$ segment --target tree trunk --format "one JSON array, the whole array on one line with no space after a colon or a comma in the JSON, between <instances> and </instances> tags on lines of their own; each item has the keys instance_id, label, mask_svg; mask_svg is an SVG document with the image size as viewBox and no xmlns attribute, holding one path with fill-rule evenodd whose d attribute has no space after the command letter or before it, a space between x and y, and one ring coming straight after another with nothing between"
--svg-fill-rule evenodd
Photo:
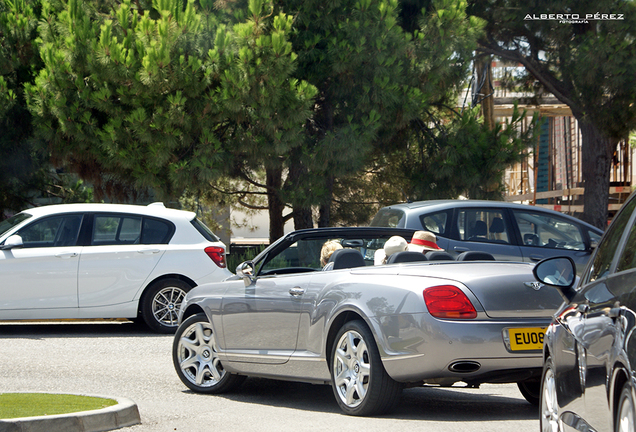
<instances>
[{"instance_id":1,"label":"tree trunk","mask_svg":"<svg viewBox=\"0 0 636 432\"><path fill-rule=\"evenodd\" d=\"M327 175L325 179L325 184L327 192L325 201L321 205L319 210L319 214L318 227L330 227L330 217L331 205L333 198L334 175Z\"/></svg>"},{"instance_id":2,"label":"tree trunk","mask_svg":"<svg viewBox=\"0 0 636 432\"><path fill-rule=\"evenodd\" d=\"M480 100L481 110L485 125L487 126L489 130L493 130L495 126L494 111L494 97L492 85L491 66L492 57L489 55L485 55L476 61L476 68L477 82L473 84L479 88L478 100Z\"/></svg>"},{"instance_id":3,"label":"tree trunk","mask_svg":"<svg viewBox=\"0 0 636 432\"><path fill-rule=\"evenodd\" d=\"M294 227L296 230L300 229L313 228L313 222L311 205L308 205L305 195L307 187L305 181L308 174L307 168L301 159L302 157L302 150L299 148L291 152L290 159L289 173L286 183L286 187L291 190L292 200Z\"/></svg>"},{"instance_id":4,"label":"tree trunk","mask_svg":"<svg viewBox=\"0 0 636 432\"><path fill-rule=\"evenodd\" d=\"M304 207L294 207L293 214L294 212L294 227L296 230L300 229L313 228L313 224L312 209Z\"/></svg>"},{"instance_id":5,"label":"tree trunk","mask_svg":"<svg viewBox=\"0 0 636 432\"><path fill-rule=\"evenodd\" d=\"M582 176L585 190L584 197L584 209L583 220L603 230L607 227L609 192L612 155L618 140L607 138L589 119L584 116L576 116L582 135Z\"/></svg>"},{"instance_id":6,"label":"tree trunk","mask_svg":"<svg viewBox=\"0 0 636 432\"><path fill-rule=\"evenodd\" d=\"M279 166L275 168L266 168L266 179L268 206L269 218L269 238L270 244L284 235L284 222L283 213L285 205L280 198L279 194L282 184L282 170Z\"/></svg>"}]
</instances>

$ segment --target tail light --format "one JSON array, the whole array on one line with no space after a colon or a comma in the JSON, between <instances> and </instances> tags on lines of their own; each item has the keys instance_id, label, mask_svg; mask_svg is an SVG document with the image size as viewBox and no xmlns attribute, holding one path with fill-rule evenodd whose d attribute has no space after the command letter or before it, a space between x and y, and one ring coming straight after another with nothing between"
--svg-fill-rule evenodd
<instances>
[{"instance_id":1,"label":"tail light","mask_svg":"<svg viewBox=\"0 0 636 432\"><path fill-rule=\"evenodd\" d=\"M431 315L437 318L468 319L477 318L476 310L466 295L458 287L450 285L443 285L427 288L423 292L423 296L428 310Z\"/></svg>"},{"instance_id":2,"label":"tail light","mask_svg":"<svg viewBox=\"0 0 636 432\"><path fill-rule=\"evenodd\" d=\"M213 260L218 267L222 268L226 268L225 249L221 247L211 246L204 249L205 253Z\"/></svg>"}]
</instances>

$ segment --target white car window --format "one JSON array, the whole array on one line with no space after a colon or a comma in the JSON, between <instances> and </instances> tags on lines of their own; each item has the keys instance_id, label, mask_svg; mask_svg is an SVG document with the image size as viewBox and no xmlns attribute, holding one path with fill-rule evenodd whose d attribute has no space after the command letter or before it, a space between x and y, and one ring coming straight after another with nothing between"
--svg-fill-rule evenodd
<instances>
[{"instance_id":1,"label":"white car window","mask_svg":"<svg viewBox=\"0 0 636 432\"><path fill-rule=\"evenodd\" d=\"M76 243L82 219L82 215L77 214L71 215L52 217L46 218L35 222L22 229L17 233L22 239L24 248L45 247L58 247L75 245Z\"/></svg>"},{"instance_id":2,"label":"white car window","mask_svg":"<svg viewBox=\"0 0 636 432\"><path fill-rule=\"evenodd\" d=\"M99 215L95 217L92 241L92 245L104 245L127 244L132 244L139 243L141 234L141 217L108 215Z\"/></svg>"}]
</instances>

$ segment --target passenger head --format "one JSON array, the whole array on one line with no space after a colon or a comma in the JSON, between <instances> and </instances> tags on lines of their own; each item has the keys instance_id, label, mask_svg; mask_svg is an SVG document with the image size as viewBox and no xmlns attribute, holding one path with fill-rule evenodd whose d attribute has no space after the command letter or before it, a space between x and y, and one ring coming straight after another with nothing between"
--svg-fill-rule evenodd
<instances>
[{"instance_id":1,"label":"passenger head","mask_svg":"<svg viewBox=\"0 0 636 432\"><path fill-rule=\"evenodd\" d=\"M320 260L322 266L326 265L329 259L335 250L342 249L342 245L338 241L332 240L324 243L321 249Z\"/></svg>"}]
</instances>

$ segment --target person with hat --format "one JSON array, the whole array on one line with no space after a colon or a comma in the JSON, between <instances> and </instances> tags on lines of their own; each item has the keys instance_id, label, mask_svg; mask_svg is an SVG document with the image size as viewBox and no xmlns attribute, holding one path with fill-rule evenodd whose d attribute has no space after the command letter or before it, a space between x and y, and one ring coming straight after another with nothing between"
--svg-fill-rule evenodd
<instances>
[{"instance_id":1,"label":"person with hat","mask_svg":"<svg viewBox=\"0 0 636 432\"><path fill-rule=\"evenodd\" d=\"M407 250L408 243L403 237L399 236L393 236L388 239L384 245L383 249L379 249L375 252L374 257L374 265L379 265L386 264L387 259L393 254L399 252Z\"/></svg>"},{"instance_id":2,"label":"person with hat","mask_svg":"<svg viewBox=\"0 0 636 432\"><path fill-rule=\"evenodd\" d=\"M413 235L411 241L408 245L408 249L406 250L425 253L429 251L442 251L443 249L438 246L436 242L437 241L436 236L432 232L426 231L416 231Z\"/></svg>"}]
</instances>

